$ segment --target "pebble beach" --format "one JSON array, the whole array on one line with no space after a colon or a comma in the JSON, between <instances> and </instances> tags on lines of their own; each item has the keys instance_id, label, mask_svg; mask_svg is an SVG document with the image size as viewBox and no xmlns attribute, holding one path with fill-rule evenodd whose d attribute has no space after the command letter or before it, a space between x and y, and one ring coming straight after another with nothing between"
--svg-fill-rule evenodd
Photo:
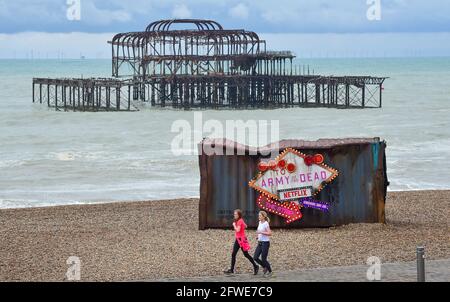
<instances>
[{"instance_id":1,"label":"pebble beach","mask_svg":"<svg viewBox=\"0 0 450 302\"><path fill-rule=\"evenodd\" d=\"M81 261L81 281L112 281L157 280L165 278L182 278L220 275L229 265L234 235L233 230L198 230L198 199L179 199L173 200L111 203L0 210L0 281L64 281L66 272L69 266L66 262L69 256L77 256ZM417 245L425 245L427 259L450 259L450 191L425 191L389 192L386 203L386 224L356 224L320 229L274 230L269 257L274 271L278 271L354 265L364 265L369 256L377 256L384 262L406 262L415 260L415 249ZM251 273L251 266L239 252L236 270L240 273ZM253 251L256 243L255 229L247 232Z\"/></svg>"}]
</instances>

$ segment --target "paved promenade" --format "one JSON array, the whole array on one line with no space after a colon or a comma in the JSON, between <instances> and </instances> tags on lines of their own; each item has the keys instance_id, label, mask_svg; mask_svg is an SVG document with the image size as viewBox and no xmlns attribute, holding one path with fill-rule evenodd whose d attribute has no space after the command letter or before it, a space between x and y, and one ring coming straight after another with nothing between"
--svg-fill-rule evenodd
<instances>
[{"instance_id":1,"label":"paved promenade","mask_svg":"<svg viewBox=\"0 0 450 302\"><path fill-rule=\"evenodd\" d=\"M243 282L247 281L258 282L278 282L282 281L293 282L340 282L344 281L349 282L367 282L368 280L366 276L369 265L356 265L354 266L333 267L291 271L275 272L271 278L264 278L261 273L257 276L246 274L238 274L230 276L223 275L215 276L177 279L177 278L157 280L154 281L160 281L199 282L203 281L216 282ZM404 263L387 263L381 265L381 282L415 282L417 278L416 262L406 262ZM442 260L426 260L425 268L426 270L426 281L433 282L450 282L450 259Z\"/></svg>"}]
</instances>

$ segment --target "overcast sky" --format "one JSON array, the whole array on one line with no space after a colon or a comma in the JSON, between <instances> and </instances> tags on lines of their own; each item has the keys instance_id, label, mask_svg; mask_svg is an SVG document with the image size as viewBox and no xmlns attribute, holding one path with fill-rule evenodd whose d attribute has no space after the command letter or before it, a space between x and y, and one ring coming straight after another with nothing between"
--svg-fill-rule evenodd
<instances>
[{"instance_id":1,"label":"overcast sky","mask_svg":"<svg viewBox=\"0 0 450 302\"><path fill-rule=\"evenodd\" d=\"M204 18L215 19L227 27L244 27L257 32L284 32L305 33L328 32L350 33L371 32L429 32L450 31L450 0L381 0L381 20L372 22L367 19L367 11L375 0L205 0L112 0L108 1L92 0L81 0L80 21L71 21L67 19L66 14L69 3L77 0L0 0L0 31L4 33L13 33L25 31L62 32L78 31L83 32L116 32L141 30L151 21L168 18Z\"/></svg>"},{"instance_id":2,"label":"overcast sky","mask_svg":"<svg viewBox=\"0 0 450 302\"><path fill-rule=\"evenodd\" d=\"M38 51L44 53L55 52L54 45L57 39L73 40L76 36L80 49L79 53L86 52L91 56L108 55L105 38L117 32L138 31L142 30L152 21L171 18L201 18L214 19L227 28L242 28L260 33L285 43L272 34L282 34L278 38L287 37L291 39L297 34L307 35L312 49L299 49L300 40L292 41L294 50L316 52L318 46L322 52L336 53L341 49L349 49L352 43L359 42L349 37L358 37L370 44L370 36L374 37L377 43L362 48L361 52L372 50L375 53L391 54L391 45L378 45L379 41L383 42L383 36L392 38L389 43L397 44L394 49L399 50L399 43L405 43L410 47L416 47L411 52L426 55L436 55L449 54L450 42L441 40L450 30L450 0L381 0L381 11L376 11L379 20L369 20L368 15L374 16L377 0L200 0L113 0L107 1L91 0L0 0L0 57L23 56L31 50L30 44L26 49L21 40L25 38L33 40L43 39L47 42ZM70 20L67 15L68 11L74 16L73 3L80 1L79 20ZM334 37L333 44L322 44L324 35ZM428 45L414 44L414 36L418 32L419 41ZM96 37L103 40L97 42ZM65 51L73 51L67 47ZM9 40L9 45L3 44Z\"/></svg>"}]
</instances>

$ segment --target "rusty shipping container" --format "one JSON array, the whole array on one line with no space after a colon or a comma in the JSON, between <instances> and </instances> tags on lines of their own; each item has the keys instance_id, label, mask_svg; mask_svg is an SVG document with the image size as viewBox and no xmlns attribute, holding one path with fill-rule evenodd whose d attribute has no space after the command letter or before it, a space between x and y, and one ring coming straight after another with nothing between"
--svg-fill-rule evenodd
<instances>
[{"instance_id":1,"label":"rusty shipping container","mask_svg":"<svg viewBox=\"0 0 450 302\"><path fill-rule=\"evenodd\" d=\"M199 218L199 228L229 228L232 222L234 209L238 208L242 210L249 227L257 227L257 214L259 210L256 201L259 193L247 184L258 172L257 166L261 159L266 160L271 156L264 156L268 150L276 150L280 152L289 147L293 148L307 154L321 153L325 159L325 163L339 171L339 176L316 195L318 200L329 202L331 206L328 212L323 212L308 208L302 208L303 218L287 225L282 217L270 214L272 227L304 228L313 227L326 227L343 225L351 223L385 223L385 202L388 183L386 171L386 143L377 138L322 139L315 141L293 140L285 140L260 148L254 148L246 146L224 139L210 139L206 138L199 145L200 189ZM226 155L231 150L233 155ZM216 149L216 154L210 151Z\"/></svg>"}]
</instances>

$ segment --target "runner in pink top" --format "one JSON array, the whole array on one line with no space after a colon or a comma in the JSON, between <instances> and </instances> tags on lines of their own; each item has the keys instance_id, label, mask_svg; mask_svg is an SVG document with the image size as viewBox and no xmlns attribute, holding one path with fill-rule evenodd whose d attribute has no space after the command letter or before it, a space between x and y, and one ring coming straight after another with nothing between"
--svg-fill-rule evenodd
<instances>
[{"instance_id":1,"label":"runner in pink top","mask_svg":"<svg viewBox=\"0 0 450 302\"><path fill-rule=\"evenodd\" d=\"M235 241L233 246L231 262L231 268L223 273L229 274L233 274L235 266L236 260L236 256L240 248L241 249L245 257L252 263L254 270L255 275L258 273L259 267L255 262L248 252L250 249L250 245L247 238L245 234L245 230L247 227L243 219L241 210L238 209L234 211L234 219L233 226L235 233Z\"/></svg>"},{"instance_id":2,"label":"runner in pink top","mask_svg":"<svg viewBox=\"0 0 450 302\"><path fill-rule=\"evenodd\" d=\"M246 252L250 250L250 245L245 234L245 230L247 226L242 218L241 218L233 225L235 230L235 237L238 242L239 245L244 252Z\"/></svg>"}]
</instances>

